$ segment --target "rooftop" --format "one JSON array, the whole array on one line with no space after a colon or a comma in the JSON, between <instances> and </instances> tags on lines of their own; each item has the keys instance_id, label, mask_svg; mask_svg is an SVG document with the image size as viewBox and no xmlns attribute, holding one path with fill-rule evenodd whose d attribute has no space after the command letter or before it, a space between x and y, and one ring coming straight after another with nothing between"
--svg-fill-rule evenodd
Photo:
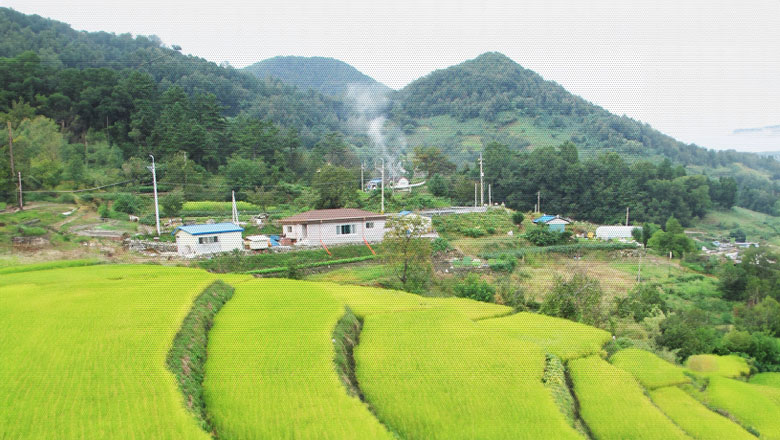
<instances>
[{"instance_id":1,"label":"rooftop","mask_svg":"<svg viewBox=\"0 0 780 440\"><path fill-rule=\"evenodd\" d=\"M341 208L339 209L326 209L309 211L302 213L280 220L281 224L292 224L311 223L326 222L344 220L381 219L386 219L385 215L359 209L351 208Z\"/></svg>"},{"instance_id":2,"label":"rooftop","mask_svg":"<svg viewBox=\"0 0 780 440\"><path fill-rule=\"evenodd\" d=\"M243 228L233 223L228 222L226 223L204 224L189 225L177 227L173 232L174 235L179 229L192 235L200 235L221 233L234 232L243 232Z\"/></svg>"}]
</instances>

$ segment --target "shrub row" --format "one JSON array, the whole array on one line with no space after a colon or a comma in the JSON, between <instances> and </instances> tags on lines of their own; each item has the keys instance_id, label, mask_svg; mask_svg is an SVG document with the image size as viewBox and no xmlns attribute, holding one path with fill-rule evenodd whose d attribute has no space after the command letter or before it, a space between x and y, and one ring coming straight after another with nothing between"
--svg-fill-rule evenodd
<instances>
[{"instance_id":1,"label":"shrub row","mask_svg":"<svg viewBox=\"0 0 780 440\"><path fill-rule=\"evenodd\" d=\"M349 245L347 246L335 246L330 249L330 255L323 249L302 250L293 252L281 253L269 253L250 255L244 255L240 253L231 253L219 255L198 263L200 267L210 271L219 273L232 272L244 273L252 270L290 266L291 261L303 268L306 264L324 261L332 261L341 259L373 255L366 245ZM371 245L377 252L381 249L381 245Z\"/></svg>"}]
</instances>

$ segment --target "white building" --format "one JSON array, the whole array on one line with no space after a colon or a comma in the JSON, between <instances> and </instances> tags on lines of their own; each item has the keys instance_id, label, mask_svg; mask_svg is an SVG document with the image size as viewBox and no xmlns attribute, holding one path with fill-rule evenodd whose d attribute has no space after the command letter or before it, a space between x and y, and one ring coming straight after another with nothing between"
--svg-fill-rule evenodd
<instances>
[{"instance_id":1,"label":"white building","mask_svg":"<svg viewBox=\"0 0 780 440\"><path fill-rule=\"evenodd\" d=\"M205 224L182 226L175 229L173 233L175 236L179 255L185 257L192 257L223 252L228 252L237 249L243 249L243 241L242 236L243 228L233 223L216 223L214 224Z\"/></svg>"},{"instance_id":2,"label":"white building","mask_svg":"<svg viewBox=\"0 0 780 440\"><path fill-rule=\"evenodd\" d=\"M326 209L309 211L280 220L283 227L282 238L282 244L290 244L308 246L372 242L379 242L384 238L386 217L385 215L357 209L345 208L343 209Z\"/></svg>"},{"instance_id":3,"label":"white building","mask_svg":"<svg viewBox=\"0 0 780 440\"><path fill-rule=\"evenodd\" d=\"M632 231L640 227L636 226L599 226L596 230L596 238L603 240L618 239L632 239Z\"/></svg>"},{"instance_id":4,"label":"white building","mask_svg":"<svg viewBox=\"0 0 780 440\"><path fill-rule=\"evenodd\" d=\"M245 242L247 246L250 250L260 250L267 249L271 247L271 242L269 237L265 235L250 235L245 238Z\"/></svg>"}]
</instances>

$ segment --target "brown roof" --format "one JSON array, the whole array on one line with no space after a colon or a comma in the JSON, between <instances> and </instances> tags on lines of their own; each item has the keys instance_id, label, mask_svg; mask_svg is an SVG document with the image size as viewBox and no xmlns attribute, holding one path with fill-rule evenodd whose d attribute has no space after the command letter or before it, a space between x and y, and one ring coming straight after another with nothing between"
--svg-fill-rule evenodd
<instances>
[{"instance_id":1,"label":"brown roof","mask_svg":"<svg viewBox=\"0 0 780 440\"><path fill-rule=\"evenodd\" d=\"M344 220L355 220L386 219L385 215L359 209L351 208L343 208L339 209L326 209L309 211L279 220L283 224L292 224L313 223L328 222Z\"/></svg>"}]
</instances>

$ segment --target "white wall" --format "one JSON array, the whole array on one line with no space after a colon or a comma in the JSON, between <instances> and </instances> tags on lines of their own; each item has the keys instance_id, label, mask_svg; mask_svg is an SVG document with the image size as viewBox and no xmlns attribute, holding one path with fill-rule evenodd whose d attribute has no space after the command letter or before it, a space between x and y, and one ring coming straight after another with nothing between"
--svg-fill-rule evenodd
<instances>
[{"instance_id":1,"label":"white wall","mask_svg":"<svg viewBox=\"0 0 780 440\"><path fill-rule=\"evenodd\" d=\"M286 237L298 240L295 244L306 246L316 246L321 245L320 240L327 245L337 244L360 243L364 243L363 237L370 242L378 242L383 240L385 231L385 220L369 220L365 222L361 220L356 220L352 221L343 221L330 223L299 225L293 225L293 233L288 233L287 225L285 225L283 230ZM349 234L336 234L337 226L353 223L356 227L355 233ZM373 228L365 228L365 223L371 223L375 224Z\"/></svg>"},{"instance_id":2,"label":"white wall","mask_svg":"<svg viewBox=\"0 0 780 440\"><path fill-rule=\"evenodd\" d=\"M228 252L237 249L243 249L243 241L241 231L219 233L217 234L192 235L184 231L180 230L176 234L176 241L179 255L187 257L223 252ZM212 237L218 235L218 242L199 244L199 237Z\"/></svg>"},{"instance_id":3,"label":"white wall","mask_svg":"<svg viewBox=\"0 0 780 440\"><path fill-rule=\"evenodd\" d=\"M596 229L596 237L600 239L607 240L612 239L621 238L632 239L632 230L639 227L633 226L601 226Z\"/></svg>"}]
</instances>

